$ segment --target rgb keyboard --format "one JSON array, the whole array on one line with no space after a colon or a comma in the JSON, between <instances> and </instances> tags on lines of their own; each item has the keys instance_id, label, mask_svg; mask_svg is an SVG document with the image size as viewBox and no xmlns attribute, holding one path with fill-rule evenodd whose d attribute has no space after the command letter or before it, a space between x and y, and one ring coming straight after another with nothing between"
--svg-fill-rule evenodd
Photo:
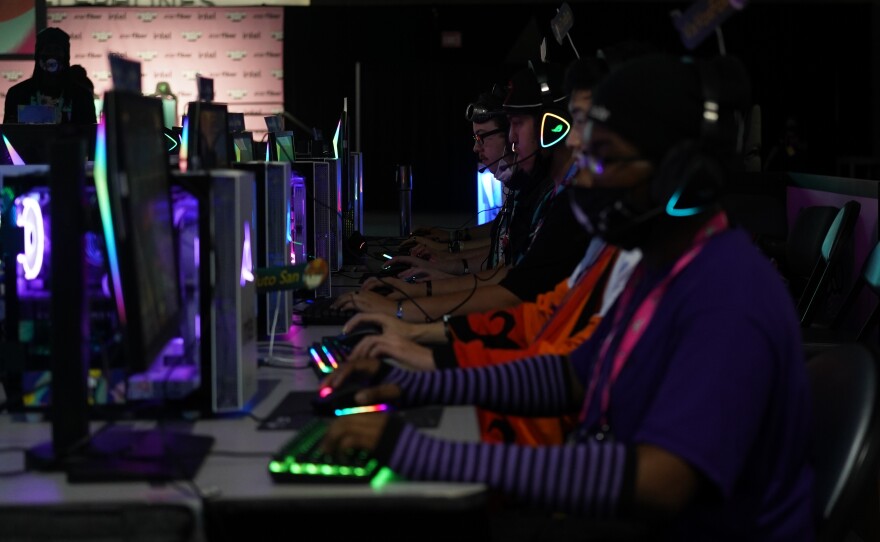
<instances>
[{"instance_id":1,"label":"rgb keyboard","mask_svg":"<svg viewBox=\"0 0 880 542\"><path fill-rule=\"evenodd\" d=\"M365 451L352 450L341 457L326 455L320 451L320 444L329 426L330 420L316 418L303 428L280 448L272 458L268 466L271 477L276 483L346 483L350 484L383 482L393 477L393 472L380 466L378 461Z\"/></svg>"}]
</instances>

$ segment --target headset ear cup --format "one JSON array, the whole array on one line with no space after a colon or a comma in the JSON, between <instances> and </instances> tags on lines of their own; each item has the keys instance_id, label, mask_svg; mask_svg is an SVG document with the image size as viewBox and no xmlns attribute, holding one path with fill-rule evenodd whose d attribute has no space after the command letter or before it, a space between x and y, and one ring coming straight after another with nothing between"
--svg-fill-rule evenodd
<instances>
[{"instance_id":1,"label":"headset ear cup","mask_svg":"<svg viewBox=\"0 0 880 542\"><path fill-rule=\"evenodd\" d=\"M550 109L543 112L541 117L539 129L540 142L541 148L548 148L564 142L571 129L571 125L565 113L556 109Z\"/></svg>"},{"instance_id":2,"label":"headset ear cup","mask_svg":"<svg viewBox=\"0 0 880 542\"><path fill-rule=\"evenodd\" d=\"M720 162L704 150L699 141L687 140L673 147L666 155L658 168L651 186L654 201L663 206L667 215L680 217L693 215L705 211L717 201L723 182L724 174Z\"/></svg>"}]
</instances>

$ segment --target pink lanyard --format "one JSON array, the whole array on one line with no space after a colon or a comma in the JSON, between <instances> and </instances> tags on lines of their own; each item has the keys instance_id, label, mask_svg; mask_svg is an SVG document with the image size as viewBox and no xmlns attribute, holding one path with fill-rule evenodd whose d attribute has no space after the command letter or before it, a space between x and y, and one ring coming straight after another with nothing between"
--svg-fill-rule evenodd
<instances>
[{"instance_id":1,"label":"pink lanyard","mask_svg":"<svg viewBox=\"0 0 880 542\"><path fill-rule=\"evenodd\" d=\"M662 298L673 279L692 262L704 247L709 238L728 227L728 221L725 213L721 212L711 218L704 228L698 232L690 249L676 261L672 269L648 295L635 312L622 338L618 349L614 356L610 374L602 390L600 417L600 422L605 432L608 428L607 414L610 402L611 389L627 362L632 351L651 321ZM633 295L637 280L631 280L621 295L620 302L615 312L615 318L612 330L603 342L585 398L580 416L581 424L585 421L590 406L593 399L601 372L611 344L618 333L623 314Z\"/></svg>"}]
</instances>

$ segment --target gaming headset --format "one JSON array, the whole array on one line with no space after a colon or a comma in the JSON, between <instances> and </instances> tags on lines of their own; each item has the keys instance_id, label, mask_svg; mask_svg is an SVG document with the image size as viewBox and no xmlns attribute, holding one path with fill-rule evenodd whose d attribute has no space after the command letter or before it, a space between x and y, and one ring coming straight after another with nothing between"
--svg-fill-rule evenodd
<instances>
[{"instance_id":1,"label":"gaming headset","mask_svg":"<svg viewBox=\"0 0 880 542\"><path fill-rule=\"evenodd\" d=\"M711 151L725 142L729 130L721 116L722 91L721 76L714 62L704 61L697 64L701 82L703 107L699 139L684 140L672 147L663 158L651 182L651 192L654 200L662 205L664 213L673 217L685 217L695 215L711 209L718 200L724 181L724 168L718 156ZM691 62L686 59L682 62Z\"/></svg>"},{"instance_id":2,"label":"gaming headset","mask_svg":"<svg viewBox=\"0 0 880 542\"><path fill-rule=\"evenodd\" d=\"M468 104L466 111L466 117L467 121L475 123L483 123L494 119L500 122L503 118L503 124L507 125L506 113L500 106L496 109L491 108L490 105L483 102L478 99L478 101ZM503 103L509 89L505 86L496 84L492 88L491 95L499 100L499 103Z\"/></svg>"},{"instance_id":3,"label":"gaming headset","mask_svg":"<svg viewBox=\"0 0 880 542\"><path fill-rule=\"evenodd\" d=\"M556 89L551 87L549 75L544 64L540 63L538 68L530 61L529 66L536 77L542 101L541 106L541 116L539 124L539 137L541 148L547 148L552 147L564 141L571 128L570 115L564 105L560 106L560 102L565 104L566 98L564 94L554 100L553 93Z\"/></svg>"},{"instance_id":4,"label":"gaming headset","mask_svg":"<svg viewBox=\"0 0 880 542\"><path fill-rule=\"evenodd\" d=\"M726 147L733 147L737 129L735 116L730 114L731 106L736 104L736 90L726 90L736 84L721 85L722 75L718 62L704 62L697 65L701 87L700 132L697 137L680 141L665 153L650 181L651 209L635 210L626 203L623 195L628 189L575 189L571 194L575 204L601 236L611 243L632 249L652 226L653 220L664 215L675 218L692 216L712 210L718 202L725 178L723 156ZM601 190L609 191L604 196L608 203L600 206L595 201ZM727 111L722 112L722 104Z\"/></svg>"}]
</instances>

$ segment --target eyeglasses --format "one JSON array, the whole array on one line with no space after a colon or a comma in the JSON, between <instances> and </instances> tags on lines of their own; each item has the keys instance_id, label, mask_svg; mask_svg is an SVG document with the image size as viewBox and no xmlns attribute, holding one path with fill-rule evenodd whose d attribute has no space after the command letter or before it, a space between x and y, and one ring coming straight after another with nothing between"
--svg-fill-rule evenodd
<instances>
[{"instance_id":1,"label":"eyeglasses","mask_svg":"<svg viewBox=\"0 0 880 542\"><path fill-rule=\"evenodd\" d=\"M505 132L503 131L505 130L498 128L479 134L473 134L474 141L479 145L482 146L485 144L485 140L489 137L496 134Z\"/></svg>"},{"instance_id":2,"label":"eyeglasses","mask_svg":"<svg viewBox=\"0 0 880 542\"><path fill-rule=\"evenodd\" d=\"M589 171L595 175L603 175L608 167L615 164L626 164L646 160L643 156L638 155L624 156L618 156L598 157L588 152L584 152L578 158L578 167L587 167Z\"/></svg>"}]
</instances>

